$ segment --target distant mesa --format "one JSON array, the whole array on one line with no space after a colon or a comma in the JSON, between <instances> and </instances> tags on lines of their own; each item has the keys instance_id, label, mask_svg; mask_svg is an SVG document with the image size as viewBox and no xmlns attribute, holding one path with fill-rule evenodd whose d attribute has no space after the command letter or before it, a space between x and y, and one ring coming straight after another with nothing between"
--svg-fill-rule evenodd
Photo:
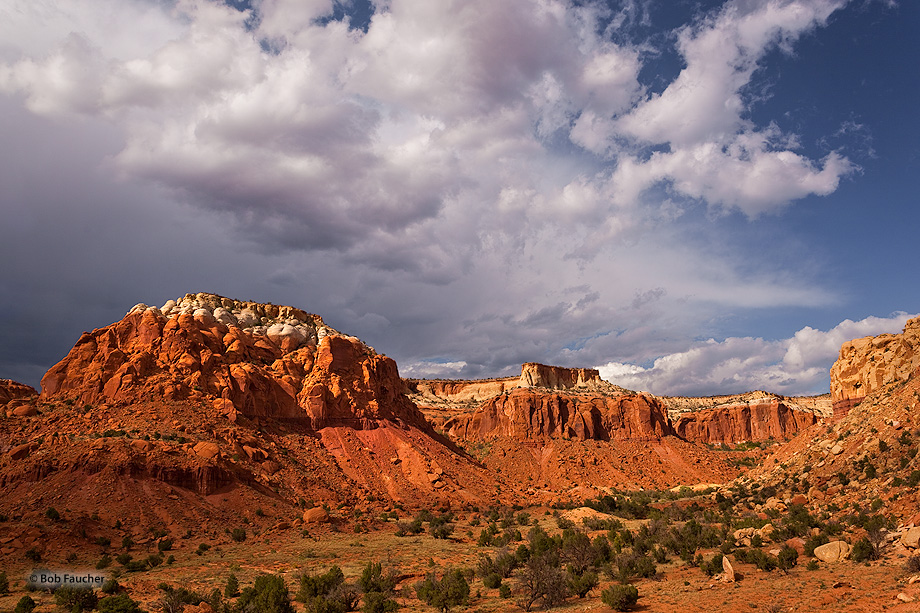
<instances>
[{"instance_id":1,"label":"distant mesa","mask_svg":"<svg viewBox=\"0 0 920 613\"><path fill-rule=\"evenodd\" d=\"M843 344L837 360L830 371L830 388L835 416L843 415L866 397L887 385L906 381L920 366L920 317L908 320L901 334L883 334L878 336L855 339Z\"/></svg>"},{"instance_id":2,"label":"distant mesa","mask_svg":"<svg viewBox=\"0 0 920 613\"><path fill-rule=\"evenodd\" d=\"M417 395L416 399L419 403L444 401L453 402L481 402L503 393L519 388L538 387L553 389L594 388L601 386L611 387L609 383L603 382L597 369L551 366L533 362L522 364L521 376L475 380L425 379L404 379L408 393Z\"/></svg>"}]
</instances>

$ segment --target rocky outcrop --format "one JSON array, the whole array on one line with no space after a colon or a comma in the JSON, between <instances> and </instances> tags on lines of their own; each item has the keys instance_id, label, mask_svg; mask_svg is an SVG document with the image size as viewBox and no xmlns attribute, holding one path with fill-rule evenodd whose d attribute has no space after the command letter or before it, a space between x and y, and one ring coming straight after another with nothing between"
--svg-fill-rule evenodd
<instances>
[{"instance_id":1,"label":"rocky outcrop","mask_svg":"<svg viewBox=\"0 0 920 613\"><path fill-rule=\"evenodd\" d=\"M582 387L610 386L600 378L599 371L593 369L557 367L532 362L523 364L520 376L477 380L448 380L408 379L404 380L407 393L417 395L417 400L424 403L453 402L481 402L517 388L540 387L554 389L570 389Z\"/></svg>"},{"instance_id":2,"label":"rocky outcrop","mask_svg":"<svg viewBox=\"0 0 920 613\"><path fill-rule=\"evenodd\" d=\"M14 400L27 399L33 396L37 395L37 391L30 386L8 379L0 379L0 405L4 405Z\"/></svg>"},{"instance_id":3,"label":"rocky outcrop","mask_svg":"<svg viewBox=\"0 0 920 613\"><path fill-rule=\"evenodd\" d=\"M851 407L860 402L868 395L886 385L907 380L920 365L920 318L914 318L907 322L902 334L886 334L856 339L843 344L839 356L830 371L830 387L835 415L845 414Z\"/></svg>"},{"instance_id":4,"label":"rocky outcrop","mask_svg":"<svg viewBox=\"0 0 920 613\"><path fill-rule=\"evenodd\" d=\"M443 380L405 379L404 383L408 393L418 395L419 401L435 402L439 401L460 402L481 402L510 390L520 387L520 377L501 378L480 380Z\"/></svg>"},{"instance_id":5,"label":"rocky outcrop","mask_svg":"<svg viewBox=\"0 0 920 613\"><path fill-rule=\"evenodd\" d=\"M453 439L478 440L504 437L522 441L536 441L557 438L584 440L640 440L657 439L674 433L664 408L656 398L642 394L607 396L529 389L517 389L489 400L473 413L456 417L445 423L445 429Z\"/></svg>"},{"instance_id":6,"label":"rocky outcrop","mask_svg":"<svg viewBox=\"0 0 920 613\"><path fill-rule=\"evenodd\" d=\"M577 368L569 368L545 365L537 363L526 363L522 365L521 382L521 387L542 387L554 389L567 389L601 383L599 371L595 369Z\"/></svg>"},{"instance_id":7,"label":"rocky outcrop","mask_svg":"<svg viewBox=\"0 0 920 613\"><path fill-rule=\"evenodd\" d=\"M745 441L759 441L787 439L797 432L817 422L816 414L806 411L794 410L776 398L753 399L743 404L726 405L711 409L682 414L674 426L677 435L689 441L708 443L737 443Z\"/></svg>"},{"instance_id":8,"label":"rocky outcrop","mask_svg":"<svg viewBox=\"0 0 920 613\"><path fill-rule=\"evenodd\" d=\"M132 403L151 397L169 400L191 400L206 403L233 420L239 416L299 421L315 429L333 425L347 425L358 428L372 427L380 420L408 423L424 429L428 426L416 407L401 393L402 385L395 362L352 337L346 336L325 325L320 317L291 307L238 301L203 293L168 302L161 308L138 304L120 322L83 334L69 354L42 378L42 399L70 399L89 404L109 402Z\"/></svg>"}]
</instances>

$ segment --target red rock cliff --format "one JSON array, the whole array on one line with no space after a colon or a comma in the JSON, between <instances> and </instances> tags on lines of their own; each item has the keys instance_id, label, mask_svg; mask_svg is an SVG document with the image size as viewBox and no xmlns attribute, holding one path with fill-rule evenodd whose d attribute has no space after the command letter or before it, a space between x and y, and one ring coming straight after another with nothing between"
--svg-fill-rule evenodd
<instances>
[{"instance_id":1,"label":"red rock cliff","mask_svg":"<svg viewBox=\"0 0 920 613\"><path fill-rule=\"evenodd\" d=\"M120 322L83 334L69 354L42 378L42 398L71 398L84 403L135 402L152 397L195 400L208 403L233 419L239 413L248 417L299 420L318 428L336 424L370 428L377 420L400 421L427 428L421 413L400 391L402 387L395 362L352 337L344 336L324 324L321 318L294 308L231 300L211 294L190 294L176 302L171 300L161 309L138 304Z\"/></svg>"},{"instance_id":2,"label":"red rock cliff","mask_svg":"<svg viewBox=\"0 0 920 613\"><path fill-rule=\"evenodd\" d=\"M765 398L760 401L752 399L749 403L729 405L683 414L674 425L675 430L679 436L689 441L708 443L737 443L745 441L764 441L772 438L777 440L789 438L798 431L816 423L817 419L813 412L793 410L775 398Z\"/></svg>"},{"instance_id":3,"label":"red rock cliff","mask_svg":"<svg viewBox=\"0 0 920 613\"><path fill-rule=\"evenodd\" d=\"M884 334L874 337L866 337L853 340L842 345L838 359L831 368L830 375L831 381L830 385L833 404L835 414L845 413L869 394L890 383L906 381L920 366L920 318L914 318L906 323L903 334Z\"/></svg>"},{"instance_id":4,"label":"red rock cliff","mask_svg":"<svg viewBox=\"0 0 920 613\"><path fill-rule=\"evenodd\" d=\"M654 439L674 433L664 408L658 400L643 394L615 396L586 395L522 388L489 400L473 413L456 417L446 422L445 428L452 437L463 439L483 439L507 437L522 441L541 440L556 438L609 440Z\"/></svg>"}]
</instances>

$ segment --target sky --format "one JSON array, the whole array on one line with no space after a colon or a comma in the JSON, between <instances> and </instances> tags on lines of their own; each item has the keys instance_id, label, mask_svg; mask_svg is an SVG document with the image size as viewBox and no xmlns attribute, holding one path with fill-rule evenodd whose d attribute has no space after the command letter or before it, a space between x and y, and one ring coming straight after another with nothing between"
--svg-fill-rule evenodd
<instances>
[{"instance_id":1,"label":"sky","mask_svg":"<svg viewBox=\"0 0 920 613\"><path fill-rule=\"evenodd\" d=\"M196 291L303 308L397 360L402 376L472 378L517 374L523 361L597 368L612 383L659 394L710 395L761 389L788 395L825 393L840 344L852 338L899 331L920 309L915 232L920 228L920 38L920 3L903 0L502 0L5 0L0 5L0 375L37 386L43 373L66 354L82 332L117 322L136 302L158 305Z\"/></svg>"}]
</instances>

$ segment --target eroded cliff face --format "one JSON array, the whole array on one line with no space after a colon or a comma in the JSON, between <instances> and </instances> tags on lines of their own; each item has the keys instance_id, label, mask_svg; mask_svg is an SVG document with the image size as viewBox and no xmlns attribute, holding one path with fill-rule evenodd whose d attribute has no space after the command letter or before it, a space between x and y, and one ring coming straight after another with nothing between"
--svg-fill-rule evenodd
<instances>
[{"instance_id":1,"label":"eroded cliff face","mask_svg":"<svg viewBox=\"0 0 920 613\"><path fill-rule=\"evenodd\" d=\"M371 427L381 419L427 428L427 424L415 406L401 393L402 385L395 362L352 337L346 336L325 325L320 317L291 307L232 300L203 292L168 302L161 308L138 304L120 322L83 334L69 354L42 378L42 398L70 399L89 404L104 402L133 403L150 397L204 402L233 420L238 416L299 421L315 429L331 426Z\"/></svg>"},{"instance_id":2,"label":"eroded cliff face","mask_svg":"<svg viewBox=\"0 0 920 613\"><path fill-rule=\"evenodd\" d=\"M830 371L830 385L834 411L835 415L845 414L851 407L860 402L868 395L889 384L906 381L920 366L920 318L914 318L906 323L903 334L886 334L856 339L843 344L839 356Z\"/></svg>"},{"instance_id":3,"label":"eroded cliff face","mask_svg":"<svg viewBox=\"0 0 920 613\"><path fill-rule=\"evenodd\" d=\"M537 387L555 389L570 389L582 387L611 386L602 380L598 371L594 369L557 367L532 362L523 364L520 376L477 380L449 380L405 379L407 392L414 395L417 402L428 404L482 402L509 391L520 388Z\"/></svg>"},{"instance_id":4,"label":"eroded cliff face","mask_svg":"<svg viewBox=\"0 0 920 613\"><path fill-rule=\"evenodd\" d=\"M568 389L602 383L599 370L583 368L569 368L545 365L537 363L524 363L522 367L522 371L520 379L521 387L542 387L554 389Z\"/></svg>"},{"instance_id":5,"label":"eroded cliff face","mask_svg":"<svg viewBox=\"0 0 920 613\"><path fill-rule=\"evenodd\" d=\"M795 433L812 425L819 420L811 411L794 410L775 397L771 398L752 399L745 403L723 405L715 408L686 413L680 416L674 425L677 435L689 441L714 444L721 443L729 443L734 444L747 441L781 440L791 438Z\"/></svg>"},{"instance_id":6,"label":"eroded cliff face","mask_svg":"<svg viewBox=\"0 0 920 613\"><path fill-rule=\"evenodd\" d=\"M657 439L674 433L663 406L656 398L643 394L611 396L571 393L523 387L489 400L472 413L455 417L445 423L445 429L451 437L463 440L481 440L499 438L508 438L520 441L544 441L556 438L582 440L646 440Z\"/></svg>"},{"instance_id":7,"label":"eroded cliff face","mask_svg":"<svg viewBox=\"0 0 920 613\"><path fill-rule=\"evenodd\" d=\"M418 399L423 402L434 403L443 401L464 403L469 402L480 402L516 388L520 387L520 377L515 377L480 380L440 380L406 379L405 383L408 393L417 395Z\"/></svg>"}]
</instances>

